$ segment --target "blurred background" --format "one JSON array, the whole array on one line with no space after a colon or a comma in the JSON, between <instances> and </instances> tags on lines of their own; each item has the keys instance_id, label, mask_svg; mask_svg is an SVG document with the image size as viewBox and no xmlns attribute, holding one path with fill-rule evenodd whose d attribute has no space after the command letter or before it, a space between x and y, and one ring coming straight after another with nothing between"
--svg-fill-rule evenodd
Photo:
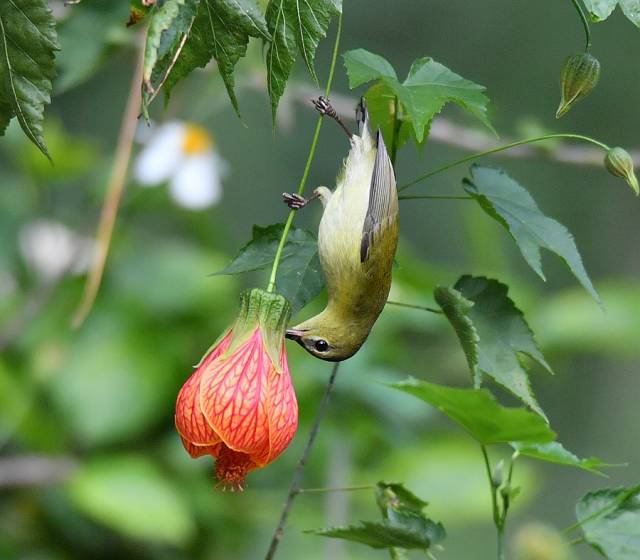
<instances>
[{"instance_id":1,"label":"blurred background","mask_svg":"<svg viewBox=\"0 0 640 560\"><path fill-rule=\"evenodd\" d=\"M296 189L317 117L307 103L309 78L299 63L273 130L257 42L237 68L241 121L235 116L215 67L195 74L177 87L166 110L159 99L152 108L153 127L140 126L101 290L86 322L75 331L69 325L81 293L136 57L136 29L125 29L129 2L87 1L71 9L52 2L60 21L59 78L45 128L53 166L12 126L0 144L0 558L27 560L100 559L241 560L263 557L331 368L290 344L290 365L300 405L300 429L292 445L273 465L250 475L245 493L216 492L211 458L189 459L173 427L175 395L204 351L234 317L241 288L266 284L265 272L235 278L214 276L250 238L252 224L266 225L286 220L279 193ZM452 284L463 272L494 277L509 284L511 297L525 313L556 376L534 367L533 386L562 443L581 457L594 455L628 467L609 469L610 480L565 467L518 460L515 476L523 488L508 523L510 558L568 558L559 556L522 556L524 542L542 523L560 530L574 522L574 504L589 489L639 483L640 449L635 432L639 422L640 245L639 206L626 185L596 166L555 164L542 149L528 159L489 158L528 188L544 212L570 228L605 306L602 312L556 257L545 257L546 284L528 269L509 236L474 204L466 201L406 201L402 207L402 234L392 296L396 300L429 306L435 284ZM553 117L559 101L558 75L565 56L583 49L583 30L570 2L454 2L443 0L391 2L345 0L342 51L361 47L383 55L404 75L415 57L430 56L466 78L486 86L492 102L492 120L502 139L533 135L539 130L577 132L632 149L639 146L637 103L640 81L634 65L640 48L640 31L619 13L593 29L593 52L604 68L598 88L559 122ZM489 495L479 447L437 412L381 383L413 376L453 385L467 383L467 366L452 329L441 317L409 309L387 308L358 356L343 364L329 410L304 477L303 487L334 487L400 480L428 503L431 516L445 525L449 534L437 558L459 560L496 558ZM302 534L305 529L379 518L372 491L299 495L278 558L350 560L387 557L385 552ZM348 146L339 127L325 123L308 185L332 185ZM421 154L408 144L400 153L396 167L400 184L468 152L431 140ZM461 195L462 166L415 187L413 191ZM321 81L325 80L335 25L318 50L317 67ZM296 224L315 232L321 210L313 205L298 217ZM463 127L477 126L459 110L449 106L441 117ZM340 64L333 91L350 96L345 75ZM597 557L583 545L571 557L588 560ZM322 295L301 316L322 306ZM184 179L207 176L203 186ZM163 173L152 174L163 159Z\"/></svg>"}]
</instances>

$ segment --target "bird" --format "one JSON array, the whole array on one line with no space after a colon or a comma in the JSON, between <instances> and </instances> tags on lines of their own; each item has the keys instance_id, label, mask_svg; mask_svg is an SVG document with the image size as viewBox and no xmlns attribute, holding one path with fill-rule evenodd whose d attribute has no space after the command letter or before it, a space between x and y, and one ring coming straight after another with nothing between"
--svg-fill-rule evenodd
<instances>
[{"instance_id":1,"label":"bird","mask_svg":"<svg viewBox=\"0 0 640 560\"><path fill-rule=\"evenodd\" d=\"M385 305L390 290L393 264L399 237L399 214L395 172L380 130L372 134L369 116L364 97L356 108L357 135L352 135L339 118L327 98L321 97L313 102L320 113L335 118L350 137L350 150L337 177L334 191L322 186L315 189L312 196L306 199L298 195L283 193L283 200L293 209L300 209L314 199L320 199L324 209L319 225L318 250L328 296L326 307L318 314L287 330L284 336L297 342L312 355L325 361L342 361L354 355L364 343Z\"/></svg>"}]
</instances>

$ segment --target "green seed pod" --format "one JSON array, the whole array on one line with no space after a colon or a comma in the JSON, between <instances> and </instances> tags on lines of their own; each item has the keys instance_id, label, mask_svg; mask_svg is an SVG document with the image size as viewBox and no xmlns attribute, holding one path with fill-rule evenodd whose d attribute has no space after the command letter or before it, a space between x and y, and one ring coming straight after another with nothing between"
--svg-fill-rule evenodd
<instances>
[{"instance_id":1,"label":"green seed pod","mask_svg":"<svg viewBox=\"0 0 640 560\"><path fill-rule=\"evenodd\" d=\"M563 116L571 107L575 103L593 90L598 81L600 73L600 64L596 58L587 53L580 53L568 57L563 66L561 73L561 101L556 114L556 118Z\"/></svg>"},{"instance_id":2,"label":"green seed pod","mask_svg":"<svg viewBox=\"0 0 640 560\"><path fill-rule=\"evenodd\" d=\"M623 178L634 191L636 195L640 194L640 189L638 181L634 171L634 163L632 158L626 150L620 147L613 147L607 153L605 159L605 166L608 171L615 176Z\"/></svg>"}]
</instances>

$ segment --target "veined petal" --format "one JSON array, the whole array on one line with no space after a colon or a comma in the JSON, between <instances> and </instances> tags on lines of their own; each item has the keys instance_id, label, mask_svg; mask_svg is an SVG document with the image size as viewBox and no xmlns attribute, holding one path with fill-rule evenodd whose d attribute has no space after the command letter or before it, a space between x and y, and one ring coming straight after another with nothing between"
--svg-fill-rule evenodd
<instances>
[{"instance_id":1,"label":"veined petal","mask_svg":"<svg viewBox=\"0 0 640 560\"><path fill-rule=\"evenodd\" d=\"M178 167L171 181L169 188L170 195L177 204L190 210L203 210L217 203L222 195L220 161L211 150L201 153L194 154L185 158Z\"/></svg>"},{"instance_id":2,"label":"veined petal","mask_svg":"<svg viewBox=\"0 0 640 560\"><path fill-rule=\"evenodd\" d=\"M221 439L211 427L204 417L199 406L200 385L203 374L208 366L227 349L231 339L230 331L211 352L203 359L201 364L183 386L177 398L175 420L176 428L182 439L186 449L194 458L207 453L213 454L214 449L209 447L220 443ZM194 447L202 447L202 449L194 449Z\"/></svg>"},{"instance_id":3,"label":"veined petal","mask_svg":"<svg viewBox=\"0 0 640 560\"><path fill-rule=\"evenodd\" d=\"M175 174L179 166L185 157L182 147L186 128L185 124L180 122L170 122L160 126L136 158L133 168L133 176L138 183L143 186L155 186L168 180Z\"/></svg>"},{"instance_id":4,"label":"veined petal","mask_svg":"<svg viewBox=\"0 0 640 560\"><path fill-rule=\"evenodd\" d=\"M270 373L268 401L270 444L270 451L265 463L271 462L283 452L292 440L296 432L298 423L298 408L296 396L293 388L285 351L283 347L281 363L281 374L272 369Z\"/></svg>"},{"instance_id":5,"label":"veined petal","mask_svg":"<svg viewBox=\"0 0 640 560\"><path fill-rule=\"evenodd\" d=\"M250 455L262 456L269 447L269 420L267 408L268 390L267 383L269 370L273 369L263 346L260 330L256 329L253 335L240 347L227 357L222 357L213 362L203 375L201 383L200 407L204 416L211 427L229 448Z\"/></svg>"}]
</instances>

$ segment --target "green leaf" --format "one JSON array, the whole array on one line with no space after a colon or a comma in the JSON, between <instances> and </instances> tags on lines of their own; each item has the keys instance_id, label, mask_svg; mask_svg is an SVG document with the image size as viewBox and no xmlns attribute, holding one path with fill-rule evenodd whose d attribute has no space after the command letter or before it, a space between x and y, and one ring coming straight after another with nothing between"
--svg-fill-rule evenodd
<instances>
[{"instance_id":1,"label":"green leaf","mask_svg":"<svg viewBox=\"0 0 640 560\"><path fill-rule=\"evenodd\" d=\"M281 256L280 264L276 278L276 288L278 292L288 299L292 306L293 313L299 310L320 293L324 286L324 282L318 257L317 240L310 232L296 228L291 228ZM283 229L283 224L275 224L267 227L254 226L252 240L243 247L229 265L220 271L215 275L236 274L263 269L272 266Z\"/></svg>"},{"instance_id":2,"label":"green leaf","mask_svg":"<svg viewBox=\"0 0 640 560\"><path fill-rule=\"evenodd\" d=\"M478 119L486 126L493 131L487 115L487 108L489 100L485 93L486 88L463 78L437 62L429 58L422 58L414 62L399 94L400 99L412 122L417 142L422 142L434 116L439 113L447 103L454 102L469 112Z\"/></svg>"},{"instance_id":3,"label":"green leaf","mask_svg":"<svg viewBox=\"0 0 640 560\"><path fill-rule=\"evenodd\" d=\"M250 37L262 38L266 41L270 40L270 35L263 15L254 0L201 0L198 9L197 14L188 37L177 60L169 72L165 85L165 92L168 96L175 84L195 69L206 66L213 57L216 61L219 71L233 106L238 114L238 104L234 89L235 84L234 71L236 63L246 55L247 47Z\"/></svg>"},{"instance_id":4,"label":"green leaf","mask_svg":"<svg viewBox=\"0 0 640 560\"><path fill-rule=\"evenodd\" d=\"M457 307L442 307L456 330L466 355L476 387L480 387L484 374L488 375L510 391L538 413L544 415L533 394L527 373L521 362L520 354L527 355L551 372L551 369L536 345L533 335L521 312L508 296L508 287L496 280L465 275L456 282L453 290L449 289L449 297L454 300L458 299ZM467 323L469 321L477 336L477 343L473 338L473 332ZM477 363L473 361L476 343L477 345ZM473 304L465 307L462 299Z\"/></svg>"},{"instance_id":5,"label":"green leaf","mask_svg":"<svg viewBox=\"0 0 640 560\"><path fill-rule=\"evenodd\" d=\"M403 526L397 526L388 521L374 522L363 521L358 525L309 530L304 533L334 538L360 543L376 549L398 548L409 549L428 549L432 543L426 534L421 534Z\"/></svg>"},{"instance_id":6,"label":"green leaf","mask_svg":"<svg viewBox=\"0 0 640 560\"><path fill-rule=\"evenodd\" d=\"M486 126L493 131L487 115L488 100L484 87L463 78L430 58L422 58L414 61L405 82L400 83L392 66L382 57L362 49L345 52L344 61L351 88L373 81L377 82L366 94L373 123L385 123L394 118L394 109L393 98L397 97L400 103L401 109L399 116L403 126L409 125L416 144L420 146L424 141L433 118L450 102L456 103L476 117ZM409 135L401 129L401 144L408 139ZM377 84L385 87L376 88Z\"/></svg>"},{"instance_id":7,"label":"green leaf","mask_svg":"<svg viewBox=\"0 0 640 560\"><path fill-rule=\"evenodd\" d=\"M576 467L601 476L605 476L600 469L617 465L607 464L596 457L582 459L566 449L558 442L551 442L543 444L532 444L528 443L512 442L511 445L521 455L552 463L563 465Z\"/></svg>"},{"instance_id":8,"label":"green leaf","mask_svg":"<svg viewBox=\"0 0 640 560\"><path fill-rule=\"evenodd\" d=\"M267 25L272 38L266 55L268 92L271 100L272 113L274 120L279 101L283 93L298 52L302 55L308 70L316 83L317 79L314 68L314 61L316 49L320 40L325 37L331 18L340 14L342 10L342 0L310 0L303 2L296 0L270 0L266 12Z\"/></svg>"},{"instance_id":9,"label":"green leaf","mask_svg":"<svg viewBox=\"0 0 640 560\"><path fill-rule=\"evenodd\" d=\"M592 19L597 22L607 19L615 9L618 4L627 18L636 25L640 27L640 0L584 0L584 3Z\"/></svg>"},{"instance_id":10,"label":"green leaf","mask_svg":"<svg viewBox=\"0 0 640 560\"><path fill-rule=\"evenodd\" d=\"M349 81L349 88L353 89L365 83L383 78L387 78L393 80L398 81L396 73L391 64L381 56L370 52L364 49L354 49L343 54L344 63Z\"/></svg>"},{"instance_id":11,"label":"green leaf","mask_svg":"<svg viewBox=\"0 0 640 560\"><path fill-rule=\"evenodd\" d=\"M179 58L195 18L200 0L166 0L161 4L155 4L150 17L146 39L143 67L143 111L147 111L148 105L155 96L164 83L175 61Z\"/></svg>"},{"instance_id":12,"label":"green leaf","mask_svg":"<svg viewBox=\"0 0 640 560\"><path fill-rule=\"evenodd\" d=\"M475 439L482 444L507 443L513 441L537 443L546 443L555 439L555 434L540 415L521 408L504 407L497 402L490 392L484 389L464 389L443 386L412 378L405 381L389 385L412 395L432 405L457 423Z\"/></svg>"},{"instance_id":13,"label":"green leaf","mask_svg":"<svg viewBox=\"0 0 640 560\"><path fill-rule=\"evenodd\" d=\"M478 353L479 335L468 313L475 303L464 298L460 292L454 289L438 286L434 291L434 296L435 300L441 308L457 334L466 357L468 365L474 379L476 375L476 370L478 362Z\"/></svg>"},{"instance_id":14,"label":"green leaf","mask_svg":"<svg viewBox=\"0 0 640 560\"><path fill-rule=\"evenodd\" d=\"M195 532L196 527L188 505L170 479L164 476L150 460L137 455L122 455L95 459L81 467L68 484L69 496L76 507L88 516L126 536L174 545L184 545L189 541Z\"/></svg>"},{"instance_id":15,"label":"green leaf","mask_svg":"<svg viewBox=\"0 0 640 560\"><path fill-rule=\"evenodd\" d=\"M390 483L381 481L376 484L376 500L383 516L387 516L389 508L401 509L421 514L428 503L424 501L409 490L401 483Z\"/></svg>"},{"instance_id":16,"label":"green leaf","mask_svg":"<svg viewBox=\"0 0 640 560\"><path fill-rule=\"evenodd\" d=\"M586 494L578 503L576 507L576 517L583 530L586 541L609 560L637 560L640 556L640 485L630 488L604 489Z\"/></svg>"},{"instance_id":17,"label":"green leaf","mask_svg":"<svg viewBox=\"0 0 640 560\"><path fill-rule=\"evenodd\" d=\"M501 170L473 165L471 169L471 179L464 179L465 190L478 201L483 210L507 229L516 242L524 258L531 268L545 281L541 263L541 248L545 248L561 257L585 289L600 303L600 299L585 269L573 238L569 231L561 224L542 213L529 193L523 187Z\"/></svg>"},{"instance_id":18,"label":"green leaf","mask_svg":"<svg viewBox=\"0 0 640 560\"><path fill-rule=\"evenodd\" d=\"M53 16L46 0L9 0L0 3L0 134L3 134L10 119L16 116L24 133L49 158L43 135L42 125L44 112L44 105L49 103L52 89L52 81L55 75L54 60L54 52L59 49Z\"/></svg>"}]
</instances>

